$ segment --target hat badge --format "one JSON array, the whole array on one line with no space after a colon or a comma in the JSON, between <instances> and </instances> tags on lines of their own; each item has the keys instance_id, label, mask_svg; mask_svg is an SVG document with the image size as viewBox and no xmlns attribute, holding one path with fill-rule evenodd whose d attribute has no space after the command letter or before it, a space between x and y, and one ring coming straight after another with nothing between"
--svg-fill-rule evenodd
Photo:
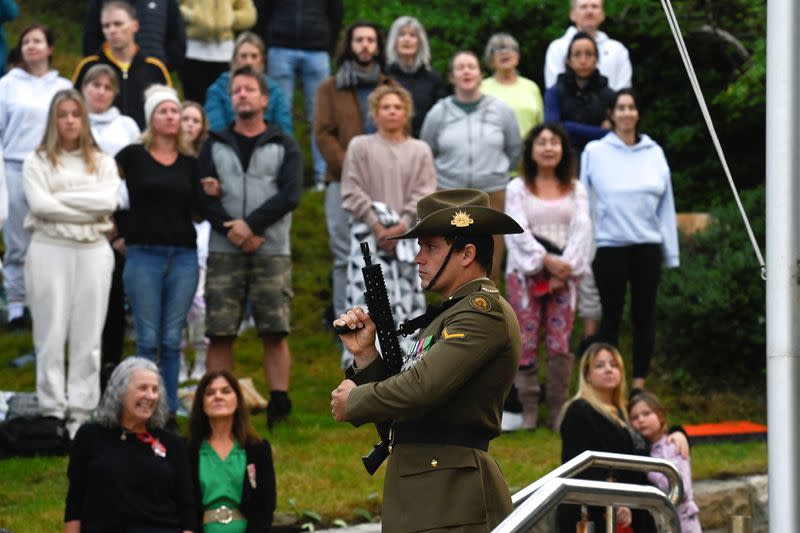
<instances>
[{"instance_id":1,"label":"hat badge","mask_svg":"<svg viewBox=\"0 0 800 533\"><path fill-rule=\"evenodd\" d=\"M459 228L469 227L468 226L474 223L474 221L466 211L457 211L453 216L451 220L450 224Z\"/></svg>"}]
</instances>

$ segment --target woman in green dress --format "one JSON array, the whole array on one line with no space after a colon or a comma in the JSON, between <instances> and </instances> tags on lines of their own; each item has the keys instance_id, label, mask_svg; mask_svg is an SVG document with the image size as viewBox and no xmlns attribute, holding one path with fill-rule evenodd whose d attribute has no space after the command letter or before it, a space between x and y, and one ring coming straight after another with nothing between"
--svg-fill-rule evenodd
<instances>
[{"instance_id":1,"label":"woman in green dress","mask_svg":"<svg viewBox=\"0 0 800 533\"><path fill-rule=\"evenodd\" d=\"M200 512L201 533L261 533L270 531L276 501L275 478L270 444L257 435L250 423L246 405L237 379L227 369L207 372L197 386L190 419L190 459L193 472L197 507Z\"/></svg>"}]
</instances>

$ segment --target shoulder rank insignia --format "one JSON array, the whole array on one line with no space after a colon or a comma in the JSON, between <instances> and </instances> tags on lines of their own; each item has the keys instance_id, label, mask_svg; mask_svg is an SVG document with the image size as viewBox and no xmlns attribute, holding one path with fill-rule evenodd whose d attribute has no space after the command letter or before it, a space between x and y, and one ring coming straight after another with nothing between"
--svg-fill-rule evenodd
<instances>
[{"instance_id":1,"label":"shoulder rank insignia","mask_svg":"<svg viewBox=\"0 0 800 533\"><path fill-rule=\"evenodd\" d=\"M492 306L490 301L487 297L480 295L474 295L470 297L469 302L473 308L480 311L487 312L491 310Z\"/></svg>"},{"instance_id":2,"label":"shoulder rank insignia","mask_svg":"<svg viewBox=\"0 0 800 533\"><path fill-rule=\"evenodd\" d=\"M492 294L498 294L499 290L496 288L492 286L488 285L482 285L481 288L482 291Z\"/></svg>"},{"instance_id":3,"label":"shoulder rank insignia","mask_svg":"<svg viewBox=\"0 0 800 533\"><path fill-rule=\"evenodd\" d=\"M462 339L466 337L468 335L465 333L449 333L445 327L442 332L442 337L445 341L453 339Z\"/></svg>"}]
</instances>

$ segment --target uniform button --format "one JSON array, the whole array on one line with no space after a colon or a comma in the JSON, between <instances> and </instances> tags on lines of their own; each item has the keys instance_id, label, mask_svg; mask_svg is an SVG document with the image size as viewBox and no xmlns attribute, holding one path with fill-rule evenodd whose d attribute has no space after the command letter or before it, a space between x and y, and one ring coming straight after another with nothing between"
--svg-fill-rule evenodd
<instances>
[{"instance_id":1,"label":"uniform button","mask_svg":"<svg viewBox=\"0 0 800 533\"><path fill-rule=\"evenodd\" d=\"M438 466L438 461L436 459L432 459L430 464L431 464L432 467L435 468Z\"/></svg>"}]
</instances>

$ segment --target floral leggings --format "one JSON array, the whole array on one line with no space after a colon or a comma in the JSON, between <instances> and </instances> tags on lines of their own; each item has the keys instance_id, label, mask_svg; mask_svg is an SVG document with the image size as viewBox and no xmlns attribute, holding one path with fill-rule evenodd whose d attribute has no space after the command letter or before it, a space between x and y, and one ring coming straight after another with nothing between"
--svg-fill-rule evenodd
<instances>
[{"instance_id":1,"label":"floral leggings","mask_svg":"<svg viewBox=\"0 0 800 533\"><path fill-rule=\"evenodd\" d=\"M535 295L535 287L547 280L547 275L542 272L525 277L512 272L506 276L506 289L509 302L516 314L520 325L522 348L520 367L538 366L538 355L539 341L542 328L545 332L545 344L548 356L569 353L569 344L575 313L573 302L577 281L572 277L562 289L542 295Z\"/></svg>"}]
</instances>

